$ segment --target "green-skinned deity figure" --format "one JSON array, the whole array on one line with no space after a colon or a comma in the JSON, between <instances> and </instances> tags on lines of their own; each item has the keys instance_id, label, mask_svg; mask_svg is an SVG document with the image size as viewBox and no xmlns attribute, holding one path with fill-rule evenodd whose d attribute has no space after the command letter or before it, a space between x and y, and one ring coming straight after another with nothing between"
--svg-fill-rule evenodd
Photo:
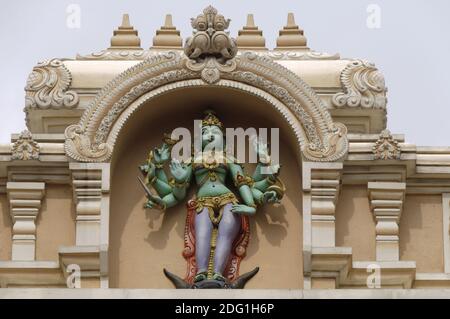
<instances>
[{"instance_id":1,"label":"green-skinned deity figure","mask_svg":"<svg viewBox=\"0 0 450 319\"><path fill-rule=\"evenodd\" d=\"M285 191L284 186L278 176L280 168L278 164L271 163L267 145L257 139L253 139L252 146L256 152L258 159L253 175L247 175L243 167L230 152L225 150L224 126L213 111L207 111L201 126L201 149L188 158L183 160L171 157L171 150L176 141L166 138L161 146L152 150L147 161L140 169L145 178L140 180L146 192L147 198L146 208L168 210L185 200L190 186L196 187L196 194L188 203L188 215L186 221L185 246L183 255L188 262L188 274L184 280L165 270L166 276L179 288L242 288L248 280L257 273L258 269L239 277L239 264L245 253L250 234L248 218L258 213L258 206L280 203Z\"/></svg>"}]
</instances>

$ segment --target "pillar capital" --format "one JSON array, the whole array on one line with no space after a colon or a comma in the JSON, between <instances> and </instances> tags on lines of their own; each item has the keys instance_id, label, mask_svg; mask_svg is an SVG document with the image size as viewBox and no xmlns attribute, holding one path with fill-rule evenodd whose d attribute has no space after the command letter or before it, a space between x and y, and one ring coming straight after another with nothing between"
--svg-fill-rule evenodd
<instances>
[{"instance_id":1,"label":"pillar capital","mask_svg":"<svg viewBox=\"0 0 450 319\"><path fill-rule=\"evenodd\" d=\"M45 183L15 182L8 182L6 186L10 208L10 213L13 221L12 240L12 261L31 261L35 260L36 234L36 221L42 205L42 199L45 193Z\"/></svg>"},{"instance_id":2,"label":"pillar capital","mask_svg":"<svg viewBox=\"0 0 450 319\"><path fill-rule=\"evenodd\" d=\"M376 261L399 261L399 224L402 212L406 189L406 184L398 182L368 182L368 192L370 207L376 223Z\"/></svg>"},{"instance_id":3,"label":"pillar capital","mask_svg":"<svg viewBox=\"0 0 450 319\"><path fill-rule=\"evenodd\" d=\"M69 167L71 171L74 199L76 207L76 246L100 245L101 213L103 202L103 195L109 193L109 164L85 163L71 163Z\"/></svg>"}]
</instances>

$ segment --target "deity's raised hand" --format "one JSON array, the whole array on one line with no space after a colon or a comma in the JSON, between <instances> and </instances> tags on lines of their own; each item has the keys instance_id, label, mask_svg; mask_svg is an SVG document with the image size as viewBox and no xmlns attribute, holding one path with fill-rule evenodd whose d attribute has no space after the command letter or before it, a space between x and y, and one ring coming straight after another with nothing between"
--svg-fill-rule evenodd
<instances>
[{"instance_id":1,"label":"deity's raised hand","mask_svg":"<svg viewBox=\"0 0 450 319\"><path fill-rule=\"evenodd\" d=\"M181 182L185 182L189 176L189 172L188 169L185 164L181 163L178 159L173 159L169 165L169 168L172 175L175 179L176 181Z\"/></svg>"},{"instance_id":2,"label":"deity's raised hand","mask_svg":"<svg viewBox=\"0 0 450 319\"><path fill-rule=\"evenodd\" d=\"M260 163L269 164L270 162L270 158L268 150L268 145L257 138L255 137L252 142L253 142L253 146L256 153L257 153L258 157Z\"/></svg>"},{"instance_id":3,"label":"deity's raised hand","mask_svg":"<svg viewBox=\"0 0 450 319\"><path fill-rule=\"evenodd\" d=\"M280 171L281 165L277 164L273 164L275 165L271 165L263 168L265 169L261 172L265 175L271 175L275 177L277 177L278 176Z\"/></svg>"},{"instance_id":4,"label":"deity's raised hand","mask_svg":"<svg viewBox=\"0 0 450 319\"><path fill-rule=\"evenodd\" d=\"M170 147L165 143L159 148L155 148L154 153L154 160L156 164L162 164L166 162L170 159Z\"/></svg>"},{"instance_id":5,"label":"deity's raised hand","mask_svg":"<svg viewBox=\"0 0 450 319\"><path fill-rule=\"evenodd\" d=\"M154 176L155 176L155 164L150 161L147 164L139 166L140 171L146 176L150 179L151 178Z\"/></svg>"}]
</instances>

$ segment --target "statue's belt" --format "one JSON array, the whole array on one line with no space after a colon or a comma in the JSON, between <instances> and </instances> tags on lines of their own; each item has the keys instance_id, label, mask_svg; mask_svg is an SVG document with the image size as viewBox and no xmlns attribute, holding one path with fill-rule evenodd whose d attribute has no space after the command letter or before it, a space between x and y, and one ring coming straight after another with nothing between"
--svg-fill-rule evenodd
<instances>
[{"instance_id":1,"label":"statue's belt","mask_svg":"<svg viewBox=\"0 0 450 319\"><path fill-rule=\"evenodd\" d=\"M202 197L197 198L193 200L195 203L194 207L197 213L201 213L205 207L208 209L210 218L212 222L215 226L218 226L221 220L223 213L223 207L229 203L236 204L239 202L236 196L232 193L228 193L223 195L218 196Z\"/></svg>"}]
</instances>

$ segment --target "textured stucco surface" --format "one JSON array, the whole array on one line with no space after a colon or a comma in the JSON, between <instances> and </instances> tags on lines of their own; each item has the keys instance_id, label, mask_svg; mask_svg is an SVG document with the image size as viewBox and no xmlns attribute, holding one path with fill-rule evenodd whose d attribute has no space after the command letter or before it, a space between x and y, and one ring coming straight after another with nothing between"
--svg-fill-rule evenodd
<instances>
[{"instance_id":1,"label":"textured stucco surface","mask_svg":"<svg viewBox=\"0 0 450 319\"><path fill-rule=\"evenodd\" d=\"M444 272L443 248L442 201L441 196L437 195L407 195L400 223L400 260L411 260L416 261L417 267L417 272Z\"/></svg>"},{"instance_id":2,"label":"textured stucco surface","mask_svg":"<svg viewBox=\"0 0 450 319\"><path fill-rule=\"evenodd\" d=\"M46 184L46 192L41 210L37 220L36 260L50 261L54 261L58 260L58 248L61 246L71 246L75 245L75 214L74 210L72 190L69 185L54 185Z\"/></svg>"}]
</instances>

